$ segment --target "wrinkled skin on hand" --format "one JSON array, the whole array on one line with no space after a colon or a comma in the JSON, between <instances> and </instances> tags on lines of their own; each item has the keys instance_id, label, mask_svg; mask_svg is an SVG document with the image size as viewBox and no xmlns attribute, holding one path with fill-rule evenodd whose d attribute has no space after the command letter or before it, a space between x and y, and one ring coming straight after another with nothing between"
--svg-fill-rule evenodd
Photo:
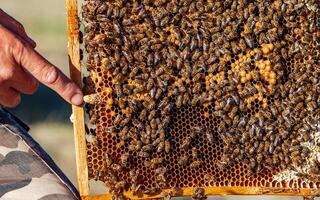
<instances>
[{"instance_id":1,"label":"wrinkled skin on hand","mask_svg":"<svg viewBox=\"0 0 320 200\"><path fill-rule=\"evenodd\" d=\"M75 83L73 82L66 76L55 66L48 61L35 50L36 44L26 33L23 26L13 18L0 9L0 104L6 107L15 107L21 102L21 93L28 94L33 94L37 89L40 82L57 92L62 97L68 102L75 105L81 105L83 96L81 91Z\"/></svg>"}]
</instances>

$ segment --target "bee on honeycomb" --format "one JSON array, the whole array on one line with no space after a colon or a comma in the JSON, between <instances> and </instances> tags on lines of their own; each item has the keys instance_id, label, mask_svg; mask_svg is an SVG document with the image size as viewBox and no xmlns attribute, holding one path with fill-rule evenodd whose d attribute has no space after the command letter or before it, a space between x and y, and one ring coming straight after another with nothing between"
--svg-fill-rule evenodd
<instances>
[{"instance_id":1,"label":"bee on honeycomb","mask_svg":"<svg viewBox=\"0 0 320 200\"><path fill-rule=\"evenodd\" d=\"M320 187L319 172L320 160L316 160L319 129L315 124L319 121L320 105L320 83L319 50L320 32L318 24L319 4L315 1L280 1L206 0L191 1L163 0L159 1L141 0L137 1L127 0L104 1L100 0L86 0L81 8L84 25L84 51L87 55L83 65L89 73L84 90L88 92L84 99L91 122L96 125L95 133L97 142L88 144L88 165L91 179L95 176L96 171L100 172L96 178L111 186L111 193L119 195L119 190L124 191L130 190L135 195L146 195L150 197L161 193L162 189L192 187L196 189L192 199L206 199L204 187L235 186L279 186L283 183L272 175L283 170L291 170L297 172L299 180L307 177L307 184L296 187ZM108 181L102 177L109 173L117 173L119 178L115 181ZM167 198L177 195L166 192L161 195Z\"/></svg>"}]
</instances>

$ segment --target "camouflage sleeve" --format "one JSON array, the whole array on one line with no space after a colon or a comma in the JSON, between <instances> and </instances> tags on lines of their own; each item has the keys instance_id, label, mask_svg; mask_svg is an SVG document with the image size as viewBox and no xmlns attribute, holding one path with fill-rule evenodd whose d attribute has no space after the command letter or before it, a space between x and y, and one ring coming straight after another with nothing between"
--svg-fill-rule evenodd
<instances>
[{"instance_id":1,"label":"camouflage sleeve","mask_svg":"<svg viewBox=\"0 0 320 200\"><path fill-rule=\"evenodd\" d=\"M27 132L25 127L8 112L0 108L0 199L11 200L63 200L79 199L79 194L73 185L57 166L46 152L41 148L39 144L35 142Z\"/></svg>"}]
</instances>

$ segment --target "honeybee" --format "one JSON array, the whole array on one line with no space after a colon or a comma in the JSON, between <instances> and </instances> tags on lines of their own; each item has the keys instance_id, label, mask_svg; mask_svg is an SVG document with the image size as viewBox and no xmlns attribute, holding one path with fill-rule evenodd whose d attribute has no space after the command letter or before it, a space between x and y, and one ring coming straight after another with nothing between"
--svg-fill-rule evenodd
<instances>
[{"instance_id":1,"label":"honeybee","mask_svg":"<svg viewBox=\"0 0 320 200\"><path fill-rule=\"evenodd\" d=\"M163 197L164 200L170 200L171 198L171 194L167 192L163 191L164 192L161 192L160 196Z\"/></svg>"},{"instance_id":2,"label":"honeybee","mask_svg":"<svg viewBox=\"0 0 320 200\"><path fill-rule=\"evenodd\" d=\"M189 157L186 155L182 156L181 156L178 161L178 164L183 166L187 165Z\"/></svg>"},{"instance_id":3,"label":"honeybee","mask_svg":"<svg viewBox=\"0 0 320 200\"><path fill-rule=\"evenodd\" d=\"M190 44L190 50L193 51L197 48L198 44L198 41L194 35L191 39Z\"/></svg>"},{"instance_id":4,"label":"honeybee","mask_svg":"<svg viewBox=\"0 0 320 200\"><path fill-rule=\"evenodd\" d=\"M198 59L202 54L203 53L198 50L195 50L191 57L191 61L196 62Z\"/></svg>"},{"instance_id":5,"label":"honeybee","mask_svg":"<svg viewBox=\"0 0 320 200\"><path fill-rule=\"evenodd\" d=\"M281 193L287 191L285 189L277 188L272 188L268 189L260 189L260 191L257 191L261 194L274 193Z\"/></svg>"},{"instance_id":6,"label":"honeybee","mask_svg":"<svg viewBox=\"0 0 320 200\"><path fill-rule=\"evenodd\" d=\"M144 151L140 151L138 154L138 156L145 158L146 158L150 157L150 153Z\"/></svg>"},{"instance_id":7,"label":"honeybee","mask_svg":"<svg viewBox=\"0 0 320 200\"><path fill-rule=\"evenodd\" d=\"M161 125L161 126L158 127L160 128L164 128L168 126L170 122L170 115L165 116L162 120Z\"/></svg>"},{"instance_id":8,"label":"honeybee","mask_svg":"<svg viewBox=\"0 0 320 200\"><path fill-rule=\"evenodd\" d=\"M133 119L135 120L132 120L132 125L139 130L143 130L145 127L144 123L143 123L137 119Z\"/></svg>"},{"instance_id":9,"label":"honeybee","mask_svg":"<svg viewBox=\"0 0 320 200\"><path fill-rule=\"evenodd\" d=\"M104 153L105 161L108 168L113 162L113 159L112 158L108 152L106 152Z\"/></svg>"},{"instance_id":10,"label":"honeybee","mask_svg":"<svg viewBox=\"0 0 320 200\"><path fill-rule=\"evenodd\" d=\"M206 173L205 175L204 173L204 178L205 180L210 182L211 181L216 181L216 179L213 175Z\"/></svg>"},{"instance_id":11,"label":"honeybee","mask_svg":"<svg viewBox=\"0 0 320 200\"><path fill-rule=\"evenodd\" d=\"M247 109L246 105L244 101L240 100L239 109L239 110L243 112L247 111Z\"/></svg>"},{"instance_id":12,"label":"honeybee","mask_svg":"<svg viewBox=\"0 0 320 200\"><path fill-rule=\"evenodd\" d=\"M318 107L316 102L315 101L311 101L307 103L306 106L306 107L309 112L312 112Z\"/></svg>"},{"instance_id":13,"label":"honeybee","mask_svg":"<svg viewBox=\"0 0 320 200\"><path fill-rule=\"evenodd\" d=\"M160 142L164 140L164 137L163 139L159 137L158 138L159 132L159 128L157 131L153 129L152 131L151 129L150 135L152 140L152 144L154 147L158 145Z\"/></svg>"},{"instance_id":14,"label":"honeybee","mask_svg":"<svg viewBox=\"0 0 320 200\"><path fill-rule=\"evenodd\" d=\"M122 154L120 158L120 162L122 167L127 167L128 165L129 157L130 157L129 153L124 153L126 154Z\"/></svg>"},{"instance_id":15,"label":"honeybee","mask_svg":"<svg viewBox=\"0 0 320 200\"><path fill-rule=\"evenodd\" d=\"M156 88L154 87L150 89L149 91L149 95L153 100L155 98L156 92Z\"/></svg>"},{"instance_id":16,"label":"honeybee","mask_svg":"<svg viewBox=\"0 0 320 200\"><path fill-rule=\"evenodd\" d=\"M120 181L118 182L114 185L113 190L117 191L122 190L125 188L126 184L126 182L124 181Z\"/></svg>"},{"instance_id":17,"label":"honeybee","mask_svg":"<svg viewBox=\"0 0 320 200\"><path fill-rule=\"evenodd\" d=\"M214 138L212 133L211 130L207 128L205 131L205 133L207 140L210 144L214 144Z\"/></svg>"},{"instance_id":18,"label":"honeybee","mask_svg":"<svg viewBox=\"0 0 320 200\"><path fill-rule=\"evenodd\" d=\"M148 66L152 66L154 62L154 54L153 53L149 53L147 57L147 64Z\"/></svg>"},{"instance_id":19,"label":"honeybee","mask_svg":"<svg viewBox=\"0 0 320 200\"><path fill-rule=\"evenodd\" d=\"M182 39L182 35L180 29L179 28L175 26L173 29L173 32L177 40L181 40Z\"/></svg>"},{"instance_id":20,"label":"honeybee","mask_svg":"<svg viewBox=\"0 0 320 200\"><path fill-rule=\"evenodd\" d=\"M103 102L103 100L101 96L99 95L101 94L95 93L87 95L86 94L83 98L83 100L85 103L92 104L99 104Z\"/></svg>"},{"instance_id":21,"label":"honeybee","mask_svg":"<svg viewBox=\"0 0 320 200\"><path fill-rule=\"evenodd\" d=\"M136 183L138 179L138 176L139 172L138 174L139 171L134 170L130 170L129 172L129 176L132 182Z\"/></svg>"},{"instance_id":22,"label":"honeybee","mask_svg":"<svg viewBox=\"0 0 320 200\"><path fill-rule=\"evenodd\" d=\"M147 82L146 87L147 90L151 90L154 85L154 79L153 78L149 78Z\"/></svg>"},{"instance_id":23,"label":"honeybee","mask_svg":"<svg viewBox=\"0 0 320 200\"><path fill-rule=\"evenodd\" d=\"M120 126L124 127L125 126L131 121L131 117L125 117L127 118L123 118L120 123Z\"/></svg>"},{"instance_id":24,"label":"honeybee","mask_svg":"<svg viewBox=\"0 0 320 200\"><path fill-rule=\"evenodd\" d=\"M158 100L160 97L163 91L161 88L158 88L156 91L155 96L154 94L154 99Z\"/></svg>"},{"instance_id":25,"label":"honeybee","mask_svg":"<svg viewBox=\"0 0 320 200\"><path fill-rule=\"evenodd\" d=\"M165 148L164 148L166 153L169 153L171 148L171 144L169 140L165 140Z\"/></svg>"},{"instance_id":26,"label":"honeybee","mask_svg":"<svg viewBox=\"0 0 320 200\"><path fill-rule=\"evenodd\" d=\"M159 136L157 139L161 140L159 141L164 141L165 139L165 131L162 127L160 130L159 128L156 132L157 136Z\"/></svg>"},{"instance_id":27,"label":"honeybee","mask_svg":"<svg viewBox=\"0 0 320 200\"><path fill-rule=\"evenodd\" d=\"M183 95L182 94L178 95L178 96L175 103L177 108L180 108L182 106L183 100Z\"/></svg>"},{"instance_id":28,"label":"honeybee","mask_svg":"<svg viewBox=\"0 0 320 200\"><path fill-rule=\"evenodd\" d=\"M127 95L131 95L133 91L132 86L131 86L127 84L126 84L122 86L122 92ZM122 77L118 78L121 80L124 78Z\"/></svg>"},{"instance_id":29,"label":"honeybee","mask_svg":"<svg viewBox=\"0 0 320 200\"><path fill-rule=\"evenodd\" d=\"M198 151L196 147L193 147L192 150L192 158L195 160L199 159L198 158Z\"/></svg>"},{"instance_id":30,"label":"honeybee","mask_svg":"<svg viewBox=\"0 0 320 200\"><path fill-rule=\"evenodd\" d=\"M192 197L192 200L203 200L207 198L205 194L205 190L202 188L196 188L194 192L191 197Z\"/></svg>"},{"instance_id":31,"label":"honeybee","mask_svg":"<svg viewBox=\"0 0 320 200\"><path fill-rule=\"evenodd\" d=\"M176 82L176 84L180 93L185 93L186 91L186 89L182 81L180 80Z\"/></svg>"},{"instance_id":32,"label":"honeybee","mask_svg":"<svg viewBox=\"0 0 320 200\"><path fill-rule=\"evenodd\" d=\"M117 182L118 182L119 179L118 176L117 176L113 173L110 171L108 171L104 173L104 175L108 181L109 182L113 184Z\"/></svg>"},{"instance_id":33,"label":"honeybee","mask_svg":"<svg viewBox=\"0 0 320 200\"><path fill-rule=\"evenodd\" d=\"M144 161L144 166L150 168L154 168L155 166L155 164L150 161Z\"/></svg>"},{"instance_id":34,"label":"honeybee","mask_svg":"<svg viewBox=\"0 0 320 200\"><path fill-rule=\"evenodd\" d=\"M199 126L194 126L192 127L191 128L191 132L190 136L192 139L198 135L199 133L200 135L203 130L203 128Z\"/></svg>"},{"instance_id":35,"label":"honeybee","mask_svg":"<svg viewBox=\"0 0 320 200\"><path fill-rule=\"evenodd\" d=\"M112 164L111 164L110 168L115 171L118 172L120 172L122 169L121 165L114 163Z\"/></svg>"},{"instance_id":36,"label":"honeybee","mask_svg":"<svg viewBox=\"0 0 320 200\"><path fill-rule=\"evenodd\" d=\"M146 144L148 145L144 145L141 149L142 151L147 152L151 152L153 149L154 148L152 144Z\"/></svg>"},{"instance_id":37,"label":"honeybee","mask_svg":"<svg viewBox=\"0 0 320 200\"><path fill-rule=\"evenodd\" d=\"M190 145L192 141L192 138L190 137L186 137L185 139L180 146L180 149L185 150L187 150Z\"/></svg>"},{"instance_id":38,"label":"honeybee","mask_svg":"<svg viewBox=\"0 0 320 200\"><path fill-rule=\"evenodd\" d=\"M158 109L162 110L160 109L163 109L167 104L168 106L169 101L170 101L169 97L164 97L160 102L158 105Z\"/></svg>"},{"instance_id":39,"label":"honeybee","mask_svg":"<svg viewBox=\"0 0 320 200\"><path fill-rule=\"evenodd\" d=\"M228 111L229 111L234 103L234 101L232 97L229 97L226 102L226 104L224 108L222 109L227 112Z\"/></svg>"},{"instance_id":40,"label":"honeybee","mask_svg":"<svg viewBox=\"0 0 320 200\"><path fill-rule=\"evenodd\" d=\"M266 110L262 112L263 116L268 119L271 119L273 115L271 115L273 114L268 111Z\"/></svg>"},{"instance_id":41,"label":"honeybee","mask_svg":"<svg viewBox=\"0 0 320 200\"><path fill-rule=\"evenodd\" d=\"M143 193L149 195L153 195L159 192L160 190L160 188L156 187L149 187L151 188L147 188L143 190Z\"/></svg>"},{"instance_id":42,"label":"honeybee","mask_svg":"<svg viewBox=\"0 0 320 200\"><path fill-rule=\"evenodd\" d=\"M198 160L195 160L197 161L192 161L194 162L190 163L190 168L196 168L200 166L202 162Z\"/></svg>"},{"instance_id":43,"label":"honeybee","mask_svg":"<svg viewBox=\"0 0 320 200\"><path fill-rule=\"evenodd\" d=\"M139 119L142 121L146 120L147 116L147 109L143 109L140 113L139 115Z\"/></svg>"},{"instance_id":44,"label":"honeybee","mask_svg":"<svg viewBox=\"0 0 320 200\"><path fill-rule=\"evenodd\" d=\"M95 181L98 181L100 176L100 171L96 171L94 178Z\"/></svg>"},{"instance_id":45,"label":"honeybee","mask_svg":"<svg viewBox=\"0 0 320 200\"><path fill-rule=\"evenodd\" d=\"M110 126L105 128L105 132L113 134L115 134L117 130L116 126Z\"/></svg>"},{"instance_id":46,"label":"honeybee","mask_svg":"<svg viewBox=\"0 0 320 200\"><path fill-rule=\"evenodd\" d=\"M132 53L128 51L122 51L122 52L124 56L128 62L128 63L132 63L134 59ZM137 71L133 71L135 72L131 71L132 72L134 73L132 74L130 73L129 77L132 78L137 74L138 70ZM136 68L133 69L136 70Z\"/></svg>"},{"instance_id":47,"label":"honeybee","mask_svg":"<svg viewBox=\"0 0 320 200\"><path fill-rule=\"evenodd\" d=\"M157 147L157 152L160 153L164 150L165 146L165 141L160 141L160 142Z\"/></svg>"},{"instance_id":48,"label":"honeybee","mask_svg":"<svg viewBox=\"0 0 320 200\"><path fill-rule=\"evenodd\" d=\"M142 142L138 140L132 140L128 148L130 151L137 151L141 150L142 146Z\"/></svg>"},{"instance_id":49,"label":"honeybee","mask_svg":"<svg viewBox=\"0 0 320 200\"><path fill-rule=\"evenodd\" d=\"M226 105L226 102L221 100L222 101L216 101L215 104L215 109L216 111L223 110L223 109Z\"/></svg>"},{"instance_id":50,"label":"honeybee","mask_svg":"<svg viewBox=\"0 0 320 200\"><path fill-rule=\"evenodd\" d=\"M171 187L170 190L170 192L169 192L171 196L176 196L181 192L179 188L175 187Z\"/></svg>"},{"instance_id":51,"label":"honeybee","mask_svg":"<svg viewBox=\"0 0 320 200\"><path fill-rule=\"evenodd\" d=\"M167 168L165 167L161 167L157 168L154 170L155 174L165 174L167 172Z\"/></svg>"},{"instance_id":52,"label":"honeybee","mask_svg":"<svg viewBox=\"0 0 320 200\"><path fill-rule=\"evenodd\" d=\"M202 73L198 73L194 75L192 79L193 82L195 82L199 81L202 76Z\"/></svg>"},{"instance_id":53,"label":"honeybee","mask_svg":"<svg viewBox=\"0 0 320 200\"><path fill-rule=\"evenodd\" d=\"M133 195L137 195L138 193L141 189L143 185L142 184L138 184L134 182L132 182L131 185L130 189L131 189Z\"/></svg>"},{"instance_id":54,"label":"honeybee","mask_svg":"<svg viewBox=\"0 0 320 200\"><path fill-rule=\"evenodd\" d=\"M150 125L152 129L156 129L158 125L157 120L154 118L153 118L150 123Z\"/></svg>"},{"instance_id":55,"label":"honeybee","mask_svg":"<svg viewBox=\"0 0 320 200\"><path fill-rule=\"evenodd\" d=\"M168 103L162 111L161 109L161 114L162 116L166 116L170 113L172 109L174 104L172 103Z\"/></svg>"},{"instance_id":56,"label":"honeybee","mask_svg":"<svg viewBox=\"0 0 320 200\"><path fill-rule=\"evenodd\" d=\"M165 186L166 185L166 181L167 181L165 177L164 173L161 173L157 175L156 178L156 179L158 183L156 183L160 186L161 185Z\"/></svg>"},{"instance_id":57,"label":"honeybee","mask_svg":"<svg viewBox=\"0 0 320 200\"><path fill-rule=\"evenodd\" d=\"M276 117L278 116L278 111L276 107L274 106L270 106L270 110L273 116Z\"/></svg>"},{"instance_id":58,"label":"honeybee","mask_svg":"<svg viewBox=\"0 0 320 200\"><path fill-rule=\"evenodd\" d=\"M231 120L232 118L232 121L235 117L238 111L238 106L233 106L228 114Z\"/></svg>"},{"instance_id":59,"label":"honeybee","mask_svg":"<svg viewBox=\"0 0 320 200\"><path fill-rule=\"evenodd\" d=\"M253 49L254 45L253 38L249 36L251 35L246 35L244 38L247 45L250 49Z\"/></svg>"},{"instance_id":60,"label":"honeybee","mask_svg":"<svg viewBox=\"0 0 320 200\"><path fill-rule=\"evenodd\" d=\"M162 157L159 157L151 159L151 161L149 161L155 165L157 165L163 163L164 159Z\"/></svg>"},{"instance_id":61,"label":"honeybee","mask_svg":"<svg viewBox=\"0 0 320 200\"><path fill-rule=\"evenodd\" d=\"M230 158L224 155L225 156L222 156L221 160L220 160L216 163L217 167L221 170L224 170L229 163L231 163L231 162Z\"/></svg>"},{"instance_id":62,"label":"honeybee","mask_svg":"<svg viewBox=\"0 0 320 200\"><path fill-rule=\"evenodd\" d=\"M197 82L198 83L195 83L193 87L192 92L192 93L196 94L194 93L199 93L201 89L201 83Z\"/></svg>"},{"instance_id":63,"label":"honeybee","mask_svg":"<svg viewBox=\"0 0 320 200\"><path fill-rule=\"evenodd\" d=\"M149 112L148 119L149 121L153 120L156 114L156 110L152 110L150 111Z\"/></svg>"},{"instance_id":64,"label":"honeybee","mask_svg":"<svg viewBox=\"0 0 320 200\"><path fill-rule=\"evenodd\" d=\"M133 90L133 94L135 94L143 92L145 90L143 86L144 85L139 84L136 84Z\"/></svg>"},{"instance_id":65,"label":"honeybee","mask_svg":"<svg viewBox=\"0 0 320 200\"><path fill-rule=\"evenodd\" d=\"M203 50L204 52L208 52L210 44L208 40L206 39L204 39L202 44Z\"/></svg>"},{"instance_id":66,"label":"honeybee","mask_svg":"<svg viewBox=\"0 0 320 200\"><path fill-rule=\"evenodd\" d=\"M194 94L192 99L191 102L192 107L193 106L197 105L197 104L200 100L200 95L198 94Z\"/></svg>"},{"instance_id":67,"label":"honeybee","mask_svg":"<svg viewBox=\"0 0 320 200\"><path fill-rule=\"evenodd\" d=\"M117 97L122 97L123 95L122 89L120 85L119 84L115 84L114 86L114 90ZM122 107L124 107L121 105L124 105L119 102L119 106Z\"/></svg>"}]
</instances>

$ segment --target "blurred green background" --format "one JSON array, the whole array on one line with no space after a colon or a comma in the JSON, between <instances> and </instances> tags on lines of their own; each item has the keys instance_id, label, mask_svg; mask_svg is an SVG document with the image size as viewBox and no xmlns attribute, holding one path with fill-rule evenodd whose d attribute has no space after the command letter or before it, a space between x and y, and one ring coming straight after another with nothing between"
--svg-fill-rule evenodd
<instances>
[{"instance_id":1,"label":"blurred green background","mask_svg":"<svg viewBox=\"0 0 320 200\"><path fill-rule=\"evenodd\" d=\"M26 123L29 125L31 134L48 152L71 180L76 185L75 156L74 149L72 125L69 120L71 112L71 107L61 98L51 90L41 85L39 89L33 96L23 96L21 104L14 109L10 110ZM66 25L66 17L65 2L62 0L30 0L26 1L10 0L0 0L0 8L15 18L24 25L27 32L37 43L37 50L42 54L50 61L57 66L64 72L69 75L67 52Z\"/></svg>"},{"instance_id":2,"label":"blurred green background","mask_svg":"<svg viewBox=\"0 0 320 200\"><path fill-rule=\"evenodd\" d=\"M59 96L49 89L41 86L35 95L31 96L23 96L23 102L16 108L10 110L30 126L32 135L52 157L76 186L76 181L75 158L73 136L72 125L69 120L71 112L71 107L65 102ZM10 0L0 0L0 7L23 24L27 32L37 43L37 50L49 60L67 74L69 74L68 68L67 51L66 26L66 18L65 1L61 0L30 0L26 1ZM259 199L303 199L300 197L285 197L263 196L244 196L240 198L239 196L217 196L209 199L221 200L226 199L234 200L241 199L250 199L254 200Z\"/></svg>"}]
</instances>

